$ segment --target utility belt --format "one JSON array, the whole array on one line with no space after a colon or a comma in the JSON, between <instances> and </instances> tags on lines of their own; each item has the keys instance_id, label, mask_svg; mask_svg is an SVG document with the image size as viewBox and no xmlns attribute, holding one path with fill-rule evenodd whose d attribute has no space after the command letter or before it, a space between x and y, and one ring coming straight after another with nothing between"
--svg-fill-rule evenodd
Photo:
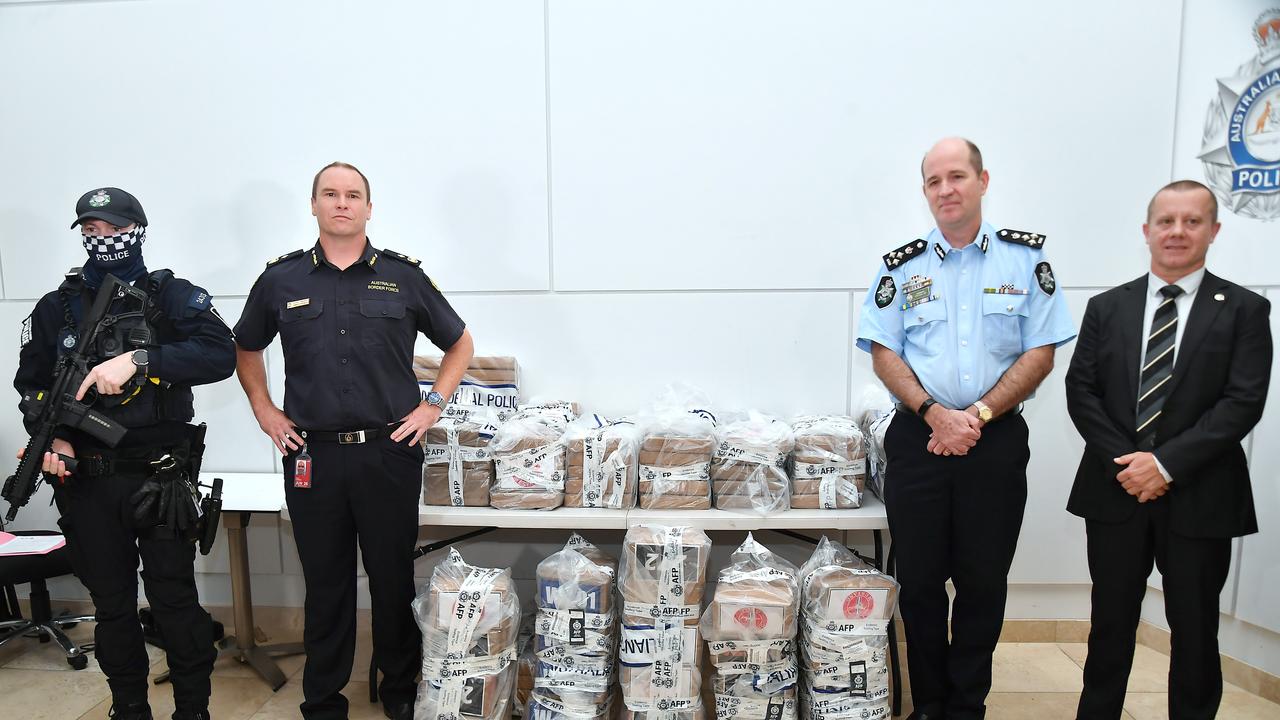
<instances>
[{"instance_id":1,"label":"utility belt","mask_svg":"<svg viewBox=\"0 0 1280 720\"><path fill-rule=\"evenodd\" d=\"M1024 403L1020 403L1016 406L1007 412L992 418L988 424L993 424L1005 419L1021 415L1024 408ZM924 423L924 418L919 416L915 409L909 408L902 402L897 402L895 405L896 411L901 414L917 417Z\"/></svg>"}]
</instances>

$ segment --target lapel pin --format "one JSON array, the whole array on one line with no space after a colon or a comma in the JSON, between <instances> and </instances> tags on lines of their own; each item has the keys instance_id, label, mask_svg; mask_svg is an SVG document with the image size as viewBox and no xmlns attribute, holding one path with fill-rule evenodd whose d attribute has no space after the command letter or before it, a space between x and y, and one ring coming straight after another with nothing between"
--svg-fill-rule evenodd
<instances>
[{"instance_id":1,"label":"lapel pin","mask_svg":"<svg viewBox=\"0 0 1280 720\"><path fill-rule=\"evenodd\" d=\"M1213 296L1215 300L1220 302L1225 300L1225 295L1222 293L1218 293Z\"/></svg>"}]
</instances>

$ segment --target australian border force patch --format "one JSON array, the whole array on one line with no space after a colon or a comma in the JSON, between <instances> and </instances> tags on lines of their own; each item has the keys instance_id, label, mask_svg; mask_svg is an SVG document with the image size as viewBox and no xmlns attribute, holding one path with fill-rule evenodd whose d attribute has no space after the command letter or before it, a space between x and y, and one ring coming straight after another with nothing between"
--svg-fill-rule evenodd
<instances>
[{"instance_id":1,"label":"australian border force patch","mask_svg":"<svg viewBox=\"0 0 1280 720\"><path fill-rule=\"evenodd\" d=\"M896 294L896 287L892 277L887 275L881 278L875 291L875 301L878 308L883 309L891 304Z\"/></svg>"}]
</instances>

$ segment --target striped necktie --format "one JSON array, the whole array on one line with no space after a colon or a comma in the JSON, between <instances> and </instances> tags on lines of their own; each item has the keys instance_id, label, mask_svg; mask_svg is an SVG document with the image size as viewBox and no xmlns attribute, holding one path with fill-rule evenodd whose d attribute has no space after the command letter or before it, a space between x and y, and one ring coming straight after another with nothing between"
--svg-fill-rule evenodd
<instances>
[{"instance_id":1,"label":"striped necktie","mask_svg":"<svg viewBox=\"0 0 1280 720\"><path fill-rule=\"evenodd\" d=\"M1154 421L1160 416L1168 391L1168 384L1173 372L1178 319L1175 299L1184 292L1178 285L1167 285L1158 290L1163 299L1155 311L1147 343L1143 366L1140 375L1140 383L1137 407L1137 430L1139 447L1149 446L1154 436Z\"/></svg>"}]
</instances>

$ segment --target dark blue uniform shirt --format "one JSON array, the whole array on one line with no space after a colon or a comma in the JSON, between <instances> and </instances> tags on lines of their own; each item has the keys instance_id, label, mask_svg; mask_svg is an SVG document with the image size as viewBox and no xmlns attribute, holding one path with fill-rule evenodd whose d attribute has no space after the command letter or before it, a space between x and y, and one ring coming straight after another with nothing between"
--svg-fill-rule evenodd
<instances>
[{"instance_id":1,"label":"dark blue uniform shirt","mask_svg":"<svg viewBox=\"0 0 1280 720\"><path fill-rule=\"evenodd\" d=\"M392 251L379 251L366 241L365 251L358 261L342 271L328 261L319 242L308 251L297 251L271 262L253 286L235 331L238 344L247 351L263 350L280 334L285 362L285 412L301 429L335 431L370 429L400 420L421 401L419 387L411 365L417 332L423 333L436 347L447 351L461 336L466 325L415 261Z\"/></svg>"}]
</instances>

